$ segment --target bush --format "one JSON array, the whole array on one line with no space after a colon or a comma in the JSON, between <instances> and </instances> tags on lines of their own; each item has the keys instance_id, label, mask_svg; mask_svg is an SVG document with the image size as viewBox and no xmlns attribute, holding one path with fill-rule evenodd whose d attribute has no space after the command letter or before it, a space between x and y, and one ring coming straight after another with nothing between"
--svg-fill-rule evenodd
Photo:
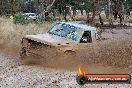
<instances>
[{"instance_id":1,"label":"bush","mask_svg":"<svg viewBox=\"0 0 132 88\"><path fill-rule=\"evenodd\" d=\"M35 20L36 25L37 24L41 24L45 22L45 17L41 15L40 17L39 15L39 18Z\"/></svg>"},{"instance_id":2,"label":"bush","mask_svg":"<svg viewBox=\"0 0 132 88\"><path fill-rule=\"evenodd\" d=\"M23 24L21 25L32 23L38 24L42 24L46 22L53 22L54 20L53 16L52 18L50 17L45 18L43 15L41 15L37 18L39 19L32 20L34 19L29 19L29 17L24 15L22 14L24 13L17 13L13 18L13 23L16 24Z\"/></svg>"},{"instance_id":3,"label":"bush","mask_svg":"<svg viewBox=\"0 0 132 88\"><path fill-rule=\"evenodd\" d=\"M27 17L21 13L17 13L13 18L13 23L16 24L20 24L25 25L23 24L28 24L30 21L31 20L27 19Z\"/></svg>"},{"instance_id":4,"label":"bush","mask_svg":"<svg viewBox=\"0 0 132 88\"><path fill-rule=\"evenodd\" d=\"M39 17L39 18L35 20L36 25L37 24L41 24L47 22L52 22L50 23L54 22L54 18L52 17L46 17L46 18L42 15L40 16Z\"/></svg>"},{"instance_id":5,"label":"bush","mask_svg":"<svg viewBox=\"0 0 132 88\"><path fill-rule=\"evenodd\" d=\"M54 17L49 17L49 16L44 19L48 22L53 22L55 20Z\"/></svg>"}]
</instances>

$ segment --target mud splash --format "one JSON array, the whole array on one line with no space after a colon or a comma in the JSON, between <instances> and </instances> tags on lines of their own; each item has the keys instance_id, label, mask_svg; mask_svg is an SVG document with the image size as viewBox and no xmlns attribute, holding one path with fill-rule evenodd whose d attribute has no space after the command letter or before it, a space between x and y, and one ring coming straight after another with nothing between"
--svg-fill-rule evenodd
<instances>
[{"instance_id":1,"label":"mud splash","mask_svg":"<svg viewBox=\"0 0 132 88\"><path fill-rule=\"evenodd\" d=\"M132 51L131 53L132 48L131 43L132 45L132 41L128 39L130 41L125 41L112 42L108 44L101 42L100 42L95 46L95 45L91 47L87 46L87 47L89 47L84 50L79 49L81 50L76 51L76 55L72 55L66 56L68 55L57 56L53 56L52 58L52 54L50 52L45 54L47 54L47 57L42 57L34 55L32 55L23 60L23 63L26 64L35 64L41 66L53 68L58 69L75 70L80 66L84 67L90 73L125 73L131 72L129 71L132 70L131 66L132 62ZM44 53L43 55L46 53L44 52L42 53ZM50 51L53 52L53 50Z\"/></svg>"},{"instance_id":2,"label":"mud splash","mask_svg":"<svg viewBox=\"0 0 132 88\"><path fill-rule=\"evenodd\" d=\"M93 44L92 47L86 46L89 49L81 50L81 49L76 52L76 56L52 56L52 54L48 53L43 53L47 55L47 57L42 57L33 55L22 61L22 63L30 65L36 65L58 69L77 70L79 66L81 66L87 69L88 69L89 72L93 73L93 71L97 73L100 72L112 72L116 72L115 70L120 69L117 72L117 73L121 72L128 72L128 70L127 71L125 70L123 71L122 68L126 69L132 69L132 45L131 34L132 32L129 32L129 35L127 34L124 34L124 30L113 30L114 34L108 32L112 32L109 30L108 31L104 33L104 41L100 41L96 44ZM37 26L33 24L27 25L28 26L16 25L12 24L12 22L11 21L0 18L1 21L0 26L0 52L7 54L5 55L10 55L13 57L19 58L20 44L21 38L26 35L28 34L32 34L43 33L48 29L43 29L49 24L42 25L42 28L41 26ZM127 31L129 30L125 30L125 33ZM114 68L116 69L113 70L113 67ZM114 41L115 42L110 42L113 41Z\"/></svg>"}]
</instances>

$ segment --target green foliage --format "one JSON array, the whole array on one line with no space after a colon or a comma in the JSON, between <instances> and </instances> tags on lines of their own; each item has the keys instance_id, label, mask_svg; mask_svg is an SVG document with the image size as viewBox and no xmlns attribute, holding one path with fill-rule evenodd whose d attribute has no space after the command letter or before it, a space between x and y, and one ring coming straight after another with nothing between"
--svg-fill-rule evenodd
<instances>
[{"instance_id":1,"label":"green foliage","mask_svg":"<svg viewBox=\"0 0 132 88\"><path fill-rule=\"evenodd\" d=\"M45 18L42 14L41 16L38 16L40 17L33 22L36 24L42 24L46 22L53 22L55 20L54 17L49 17L49 16Z\"/></svg>"},{"instance_id":2,"label":"green foliage","mask_svg":"<svg viewBox=\"0 0 132 88\"><path fill-rule=\"evenodd\" d=\"M34 21L36 25L37 24L43 24L45 22L45 18L42 14L40 17L39 15L39 18Z\"/></svg>"},{"instance_id":3,"label":"green foliage","mask_svg":"<svg viewBox=\"0 0 132 88\"><path fill-rule=\"evenodd\" d=\"M54 18L53 17L49 17L45 18L43 15L39 16L39 18L35 20L31 19L28 17L24 15L22 14L24 13L17 13L13 18L13 23L16 24L22 24L23 25L31 23L40 24L42 24L46 22L53 22L54 20Z\"/></svg>"},{"instance_id":4,"label":"green foliage","mask_svg":"<svg viewBox=\"0 0 132 88\"><path fill-rule=\"evenodd\" d=\"M84 0L84 4L85 2L84 7L85 10L90 12L92 9L91 10L93 2L93 1L88 0Z\"/></svg>"},{"instance_id":5,"label":"green foliage","mask_svg":"<svg viewBox=\"0 0 132 88\"><path fill-rule=\"evenodd\" d=\"M129 8L131 8L132 10L132 0L126 0L127 5L128 3Z\"/></svg>"},{"instance_id":6,"label":"green foliage","mask_svg":"<svg viewBox=\"0 0 132 88\"><path fill-rule=\"evenodd\" d=\"M10 14L11 11L10 6L6 3L9 3L10 0L0 0L0 15Z\"/></svg>"},{"instance_id":7,"label":"green foliage","mask_svg":"<svg viewBox=\"0 0 132 88\"><path fill-rule=\"evenodd\" d=\"M20 24L25 25L23 24L28 24L30 21L31 20L27 19L27 17L21 13L17 13L13 18L13 23L16 24Z\"/></svg>"},{"instance_id":8,"label":"green foliage","mask_svg":"<svg viewBox=\"0 0 132 88\"><path fill-rule=\"evenodd\" d=\"M54 17L47 17L46 20L48 22L53 22L55 20Z\"/></svg>"}]
</instances>

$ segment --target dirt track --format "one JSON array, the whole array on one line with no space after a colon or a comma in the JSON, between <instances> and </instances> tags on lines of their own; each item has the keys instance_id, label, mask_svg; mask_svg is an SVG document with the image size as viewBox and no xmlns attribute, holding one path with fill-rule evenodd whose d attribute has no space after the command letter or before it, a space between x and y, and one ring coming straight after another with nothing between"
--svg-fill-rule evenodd
<instances>
[{"instance_id":1,"label":"dirt track","mask_svg":"<svg viewBox=\"0 0 132 88\"><path fill-rule=\"evenodd\" d=\"M45 67L46 68L35 65L24 65L19 62L18 58L14 57L6 56L4 54L0 54L0 84L0 88L107 88L105 87L110 88L131 88L132 86L132 85L128 84L109 84L111 85L105 84L87 84L83 86L81 86L76 83L76 79L75 79L78 72L74 71L60 70L53 69ZM93 69L92 67L91 71ZM117 70L116 68L115 72Z\"/></svg>"},{"instance_id":2,"label":"dirt track","mask_svg":"<svg viewBox=\"0 0 132 88\"><path fill-rule=\"evenodd\" d=\"M77 71L79 66L82 66L87 72L88 73L104 73L108 74L113 73L120 73L118 74L130 73L131 70L132 72L132 39L131 41L132 35L132 30L130 29L125 29L127 30L122 29L118 30L118 29L109 30L105 30L105 33L102 34L103 40L98 42L98 43L93 44L91 48L88 47L90 46L85 46L89 48L85 50L81 50L77 51L77 55L76 56L65 59L66 58L59 58L55 57L51 59L47 58L43 58L42 65L38 65L38 60L33 57L31 60L29 58L29 61L35 60L35 62L37 61L36 65L26 65L20 62L18 51L19 52L20 39L27 33L32 34L34 34L34 33L30 33L30 29L25 32L26 31L20 30L22 28L24 29L26 27L19 27L19 25L15 26L16 28L20 29L15 29L13 24L6 22L4 23L6 24L0 23L1 27L8 25L8 26L13 25L13 27L11 26L12 27L1 28L0 33L1 33L0 42L0 87L3 88L45 88L43 87L52 88L78 88L82 87L77 84L75 79L78 72ZM125 84L127 85L119 84L110 85L104 84L88 84L83 86L83 88L106 88L106 86L109 88L123 88L132 88L132 85ZM42 32L38 32L38 30L35 34L38 33L44 33ZM35 27L31 25L30 26L33 28ZM9 31L8 28L12 28ZM36 31L35 28L34 32Z\"/></svg>"}]
</instances>

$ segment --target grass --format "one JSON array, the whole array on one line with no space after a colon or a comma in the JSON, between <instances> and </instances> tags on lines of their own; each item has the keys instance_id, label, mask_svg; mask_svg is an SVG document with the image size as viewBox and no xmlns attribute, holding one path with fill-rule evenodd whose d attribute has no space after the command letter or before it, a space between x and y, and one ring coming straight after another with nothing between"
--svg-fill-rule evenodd
<instances>
[{"instance_id":1,"label":"grass","mask_svg":"<svg viewBox=\"0 0 132 88\"><path fill-rule=\"evenodd\" d=\"M51 25L51 23L47 23L39 25L35 24L21 25L17 25L13 24L12 20L10 19L6 19L2 17L0 19L0 45L7 44L10 46L12 45L15 46L21 45L20 44L22 37L26 36L24 35L36 34L41 33L45 33Z\"/></svg>"}]
</instances>

